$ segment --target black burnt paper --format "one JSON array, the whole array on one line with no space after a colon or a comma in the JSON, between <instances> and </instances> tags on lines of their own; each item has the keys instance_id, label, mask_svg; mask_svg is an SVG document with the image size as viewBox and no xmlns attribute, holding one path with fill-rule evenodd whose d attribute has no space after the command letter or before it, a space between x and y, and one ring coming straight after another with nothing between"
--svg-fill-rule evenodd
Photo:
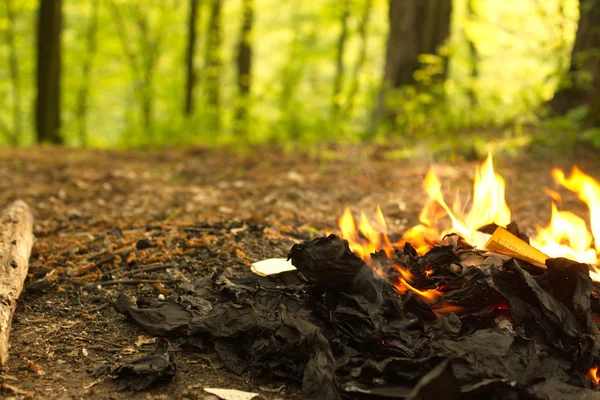
<instances>
[{"instance_id":1,"label":"black burnt paper","mask_svg":"<svg viewBox=\"0 0 600 400\"><path fill-rule=\"evenodd\" d=\"M117 390L121 391L127 389L137 391L143 390L158 382L171 380L176 375L176 366L173 355L167 353L169 344L168 340L160 338L157 342L157 346L156 353L152 355L143 357L120 366L115 371L117 386Z\"/></svg>"},{"instance_id":2,"label":"black burnt paper","mask_svg":"<svg viewBox=\"0 0 600 400\"><path fill-rule=\"evenodd\" d=\"M561 259L549 259L547 269L524 269L517 260L502 261L461 245L458 239L451 245L433 248L428 254L419 257L409 245L393 254L393 263L401 265L414 275L413 284L420 290L436 289L441 295L435 300L427 300L409 290L398 291L398 273L382 254L374 254L382 274L377 273L351 252L347 242L334 235L293 245L288 256L297 270L263 278L248 271L219 270L185 287L186 292L176 301L160 301L119 296L114 308L146 332L198 348L213 347L222 359L224 366L235 372L265 376L299 385L303 399L481 399L552 399L556 390L563 399L579 399L598 395L586 374L599 360L597 329L592 317L590 296L595 292L585 265Z\"/></svg>"}]
</instances>

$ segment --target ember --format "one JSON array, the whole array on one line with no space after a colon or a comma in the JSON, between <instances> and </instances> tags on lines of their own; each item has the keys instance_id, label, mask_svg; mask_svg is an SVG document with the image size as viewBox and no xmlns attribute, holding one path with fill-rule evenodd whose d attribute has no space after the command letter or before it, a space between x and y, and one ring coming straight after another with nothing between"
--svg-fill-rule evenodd
<instances>
[{"instance_id":1,"label":"ember","mask_svg":"<svg viewBox=\"0 0 600 400\"><path fill-rule=\"evenodd\" d=\"M595 385L598 385L600 382L600 378L598 375L598 366L591 368L588 373L588 376L591 378Z\"/></svg>"}]
</instances>

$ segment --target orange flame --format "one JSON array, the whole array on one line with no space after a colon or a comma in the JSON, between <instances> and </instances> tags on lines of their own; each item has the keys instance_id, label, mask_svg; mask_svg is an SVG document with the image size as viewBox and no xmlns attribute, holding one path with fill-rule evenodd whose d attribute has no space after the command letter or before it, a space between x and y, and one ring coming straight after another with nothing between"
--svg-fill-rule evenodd
<instances>
[{"instance_id":1,"label":"orange flame","mask_svg":"<svg viewBox=\"0 0 600 400\"><path fill-rule=\"evenodd\" d=\"M579 198L588 206L590 213L590 221L591 231L596 241L596 250L600 250L600 184L591 177L583 173L580 169L575 166L572 170L570 177L566 179L562 170L556 168L552 170L552 175L557 182L569 190L577 194Z\"/></svg>"},{"instance_id":2,"label":"orange flame","mask_svg":"<svg viewBox=\"0 0 600 400\"><path fill-rule=\"evenodd\" d=\"M446 306L437 307L433 308L433 312L439 317L443 316L445 314L454 313L452 312L457 313L462 311L466 308L460 306L454 305L444 305Z\"/></svg>"},{"instance_id":3,"label":"orange flame","mask_svg":"<svg viewBox=\"0 0 600 400\"><path fill-rule=\"evenodd\" d=\"M394 248L387 234L387 226L382 212L379 206L376 207L376 218L379 230L375 229L364 214L362 212L360 222L357 227L351 211L347 208L338 222L343 238L348 241L349 246L353 253L364 261L375 271L382 276L386 276L386 272L373 263L371 255L382 249L400 276L395 286L399 292L403 293L409 290L431 302L435 301L441 294L434 290L428 290L422 291L410 285L412 278L411 272L401 266L394 263L392 259L392 255Z\"/></svg>"},{"instance_id":4,"label":"orange flame","mask_svg":"<svg viewBox=\"0 0 600 400\"><path fill-rule=\"evenodd\" d=\"M596 252L590 247L592 243L592 235L587 229L586 222L578 216L568 211L559 211L554 203L552 203L552 211L551 222L547 228L540 228L536 237L530 241L532 245L551 257L565 257L583 262L592 263L596 263Z\"/></svg>"},{"instance_id":5,"label":"orange flame","mask_svg":"<svg viewBox=\"0 0 600 400\"><path fill-rule=\"evenodd\" d=\"M600 382L600 376L598 376L598 366L595 366L589 370L587 376L592 380L595 385L598 385Z\"/></svg>"},{"instance_id":6,"label":"orange flame","mask_svg":"<svg viewBox=\"0 0 600 400\"><path fill-rule=\"evenodd\" d=\"M539 230L538 234L532 242L533 245L552 257L565 257L592 265L590 275L594 281L600 281L600 269L596 266L600 260L599 254L600 246L600 184L590 176L582 172L576 165L572 170L570 175L567 179L563 171L555 168L551 171L555 181L567 189L577 194L579 199L586 203L589 209L589 230L585 221L580 217L567 211L558 211L554 203L552 207L552 217L549 226Z\"/></svg>"},{"instance_id":7,"label":"orange flame","mask_svg":"<svg viewBox=\"0 0 600 400\"><path fill-rule=\"evenodd\" d=\"M359 258L363 259L366 263L370 264L371 255L381 249L384 250L389 257L394 250L387 234L387 227L381 209L377 205L376 213L379 226L381 232L376 229L371 225L363 212L361 212L361 219L357 229L354 219L350 210L347 208L338 222L340 228L342 232L342 237L347 240L351 249ZM359 237L361 233L363 237Z\"/></svg>"},{"instance_id":8,"label":"orange flame","mask_svg":"<svg viewBox=\"0 0 600 400\"><path fill-rule=\"evenodd\" d=\"M420 254L430 249L432 244L439 240L440 236L437 223L440 218L447 215L452 223L452 228L441 231L442 236L449 233L457 233L472 244L477 243L478 229L486 225L494 223L501 226L505 226L510 223L511 214L505 199L505 183L503 178L494 172L491 152L482 165L476 169L473 187L473 199L471 208L468 213L462 213L459 198L453 204L452 209L448 206L441 191L441 184L432 169L428 172L423 182L423 186L429 196L429 200L420 216L420 224L406 232L403 237L403 241L411 242ZM439 205L444 212L439 214L431 211L435 205Z\"/></svg>"},{"instance_id":9,"label":"orange flame","mask_svg":"<svg viewBox=\"0 0 600 400\"><path fill-rule=\"evenodd\" d=\"M544 188L544 192L549 196L550 196L555 203L561 203L562 201L562 196L556 191L552 190L548 188Z\"/></svg>"},{"instance_id":10,"label":"orange flame","mask_svg":"<svg viewBox=\"0 0 600 400\"><path fill-rule=\"evenodd\" d=\"M376 227L372 226L363 212L358 227L350 211L346 209L339 222L343 238L347 240L353 252L384 277L386 273L372 263L371 254L383 250L392 263L392 255L395 248L409 242L413 245L419 254L423 254L439 242L443 236L450 233L457 233L473 246L481 248L488 237L478 231L481 227L494 223L500 226L505 226L511 222L511 212L505 200L505 180L494 171L492 155L488 154L486 160L476 169L471 206L468 212L464 212L458 197L450 207L445 201L441 183L433 170L429 171L423 180L423 186L429 198L419 216L420 224L406 231L399 243L392 244L389 238L384 217L378 205L376 211ZM571 212L558 210L556 203L561 201L560 194L547 188L545 192L553 198L551 223L545 228L538 228L538 234L530 240L532 245L551 257L565 257L592 265L590 272L592 279L600 282L600 269L595 266L600 260L600 184L575 166L569 177L565 177L564 172L558 169L553 169L552 174L557 183L577 194L580 199L587 204L590 211L590 220L589 227L583 219ZM393 265L401 277L396 287L401 293L410 290L430 302L434 302L442 296L435 290L422 291L410 285L413 277L410 272L401 266ZM433 271L427 270L426 278L430 277Z\"/></svg>"}]
</instances>

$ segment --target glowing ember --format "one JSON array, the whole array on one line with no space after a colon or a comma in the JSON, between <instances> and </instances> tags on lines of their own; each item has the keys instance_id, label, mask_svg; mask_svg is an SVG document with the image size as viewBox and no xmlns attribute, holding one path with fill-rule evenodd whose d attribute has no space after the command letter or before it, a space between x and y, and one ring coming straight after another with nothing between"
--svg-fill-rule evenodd
<instances>
[{"instance_id":1,"label":"glowing ember","mask_svg":"<svg viewBox=\"0 0 600 400\"><path fill-rule=\"evenodd\" d=\"M372 261L371 255L378 251L383 250L392 264L394 268L400 275L398 282L394 285L399 292L403 293L410 290L424 299L430 302L435 301L441 294L434 290L429 290L423 291L411 286L409 282L412 280L412 274L402 266L395 264L391 257L394 250L394 248L387 234L387 226L383 214L378 205L376 211L377 223L379 226L379 230L375 229L366 217L364 213L361 213L361 219L357 229L357 226L350 210L346 209L344 213L338 222L343 238L348 241L351 250L374 270L382 276L386 276L386 272L384 271Z\"/></svg>"},{"instance_id":2,"label":"glowing ember","mask_svg":"<svg viewBox=\"0 0 600 400\"><path fill-rule=\"evenodd\" d=\"M444 314L453 313L458 313L464 310L464 307L453 305L444 305L446 306L436 307L432 308L432 311L439 317L443 316Z\"/></svg>"},{"instance_id":3,"label":"glowing ember","mask_svg":"<svg viewBox=\"0 0 600 400\"><path fill-rule=\"evenodd\" d=\"M400 283L399 281L398 286L403 286L407 288L417 294L423 298L432 302L436 301L441 295L440 291L434 290L429 290L423 291L416 288L412 286L404 279L400 278Z\"/></svg>"},{"instance_id":4,"label":"glowing ember","mask_svg":"<svg viewBox=\"0 0 600 400\"><path fill-rule=\"evenodd\" d=\"M423 182L423 186L429 198L419 217L421 223L405 232L401 240L393 245L388 236L385 218L378 206L376 212L376 228L372 225L363 213L357 226L350 211L346 209L339 222L343 238L347 240L353 252L381 275L387 274L371 262L371 254L383 250L391 261L394 248L398 248L406 242L410 242L419 254L423 254L439 243L443 236L450 233L457 233L473 246L481 248L487 239L478 231L481 227L491 224L506 226L511 222L511 212L505 200L505 180L494 171L492 157L490 153L486 160L476 170L474 181L471 206L468 212L464 211L458 198L450 207L446 202L441 189L442 185L432 169L428 172ZM561 195L554 191L545 188L546 193L553 198L551 223L545 228L538 228L538 233L531 241L531 245L551 257L564 257L592 265L590 273L593 281L600 281L600 269L595 266L600 263L600 184L575 166L568 179L562 170L555 169L551 172L557 182L569 190L577 194L580 199L587 204L590 211L590 221L589 228L584 219L570 212L559 210L555 203L561 202ZM411 286L412 277L410 272L392 262L395 269L403 276L396 286L401 293L409 289L430 302L437 300L440 294L435 291L423 291ZM426 278L430 277L434 271L426 271Z\"/></svg>"},{"instance_id":5,"label":"glowing ember","mask_svg":"<svg viewBox=\"0 0 600 400\"><path fill-rule=\"evenodd\" d=\"M600 376L598 376L598 368L599 367L595 366L588 371L588 377L592 380L595 385L598 385L600 382Z\"/></svg>"}]
</instances>

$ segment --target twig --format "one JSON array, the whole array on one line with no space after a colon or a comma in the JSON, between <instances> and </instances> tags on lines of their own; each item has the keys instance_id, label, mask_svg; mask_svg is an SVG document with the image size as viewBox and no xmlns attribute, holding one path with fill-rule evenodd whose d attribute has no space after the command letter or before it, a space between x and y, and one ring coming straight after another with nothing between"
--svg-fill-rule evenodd
<instances>
[{"instance_id":1,"label":"twig","mask_svg":"<svg viewBox=\"0 0 600 400\"><path fill-rule=\"evenodd\" d=\"M173 267L176 265L172 263L167 263L165 264L161 262L156 263L148 264L146 267L133 270L126 271L125 270L130 267L127 266L110 270L103 273L101 277L105 277L113 275L118 275L121 271L125 271L121 276L127 276L139 272L153 271L156 266L156 270Z\"/></svg>"},{"instance_id":2,"label":"twig","mask_svg":"<svg viewBox=\"0 0 600 400\"><path fill-rule=\"evenodd\" d=\"M123 284L134 285L144 283L164 283L168 284L175 283L179 283L179 280L171 279L127 279L123 280L100 281L94 284L93 286L97 285L106 286Z\"/></svg>"},{"instance_id":3,"label":"twig","mask_svg":"<svg viewBox=\"0 0 600 400\"><path fill-rule=\"evenodd\" d=\"M96 261L94 266L98 268L106 264L110 263L116 258L114 254L111 254L103 258Z\"/></svg>"},{"instance_id":4,"label":"twig","mask_svg":"<svg viewBox=\"0 0 600 400\"><path fill-rule=\"evenodd\" d=\"M83 336L75 335L70 335L72 338L86 341L94 343L103 343L110 346L115 346L121 349L125 347L127 346L120 345L111 341L106 340L99 338L92 338Z\"/></svg>"},{"instance_id":5,"label":"twig","mask_svg":"<svg viewBox=\"0 0 600 400\"><path fill-rule=\"evenodd\" d=\"M170 268L175 266L175 264L171 263L162 264L162 263L159 265L155 265L137 269L131 270L121 274L119 275L123 277L126 276L130 276L135 274L147 272L160 270Z\"/></svg>"},{"instance_id":6,"label":"twig","mask_svg":"<svg viewBox=\"0 0 600 400\"><path fill-rule=\"evenodd\" d=\"M80 313L80 315L85 314L90 314L96 312L101 311L109 307L110 305L110 303L104 303L100 305L89 310L84 311Z\"/></svg>"},{"instance_id":7,"label":"twig","mask_svg":"<svg viewBox=\"0 0 600 400\"><path fill-rule=\"evenodd\" d=\"M104 379L98 379L87 385L83 386L83 389L89 389L94 386L104 381L102 380Z\"/></svg>"},{"instance_id":8,"label":"twig","mask_svg":"<svg viewBox=\"0 0 600 400\"><path fill-rule=\"evenodd\" d=\"M215 227L201 227L189 226L187 227L183 227L184 232L185 231L194 232L205 232L215 230Z\"/></svg>"}]
</instances>

